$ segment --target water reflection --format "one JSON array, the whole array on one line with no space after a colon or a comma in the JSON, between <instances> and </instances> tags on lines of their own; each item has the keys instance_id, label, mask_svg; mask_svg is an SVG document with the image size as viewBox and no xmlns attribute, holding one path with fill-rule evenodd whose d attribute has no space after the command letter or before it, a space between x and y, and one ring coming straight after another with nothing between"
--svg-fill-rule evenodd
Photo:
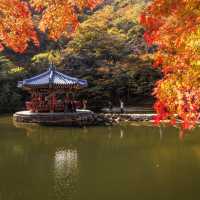
<instances>
[{"instance_id":1,"label":"water reflection","mask_svg":"<svg viewBox=\"0 0 200 200\"><path fill-rule=\"evenodd\" d=\"M163 134L162 127L159 127L160 140L162 140L163 136Z\"/></svg>"},{"instance_id":2,"label":"water reflection","mask_svg":"<svg viewBox=\"0 0 200 200\"><path fill-rule=\"evenodd\" d=\"M67 149L69 150L60 150L55 152L55 157L54 161L55 171L56 175L61 176L66 176L72 174L77 171L78 167L78 155L77 150Z\"/></svg>"},{"instance_id":3,"label":"water reflection","mask_svg":"<svg viewBox=\"0 0 200 200\"><path fill-rule=\"evenodd\" d=\"M122 129L120 129L120 138L123 139L124 135L124 130Z\"/></svg>"},{"instance_id":4,"label":"water reflection","mask_svg":"<svg viewBox=\"0 0 200 200\"><path fill-rule=\"evenodd\" d=\"M128 200L153 200L157 199L168 200L175 200L180 199L185 200L199 198L200 154L200 138L199 129L194 130L192 134L185 137L183 141L180 141L178 136L179 132L177 129L166 127L155 127L137 124L124 124L120 126L106 127L93 127L81 129L77 128L29 126L30 127L23 126L16 128L11 124L0 122L0 126L2 130L0 134L0 200L65 200L103 200L119 200L123 199Z\"/></svg>"},{"instance_id":5,"label":"water reflection","mask_svg":"<svg viewBox=\"0 0 200 200\"><path fill-rule=\"evenodd\" d=\"M75 194L77 185L78 175L78 153L76 149L68 149L66 150L62 149L64 150L59 150L55 152L54 163L54 181L55 179L54 186L55 196L60 199L61 197L66 198L66 197L70 198Z\"/></svg>"}]
</instances>

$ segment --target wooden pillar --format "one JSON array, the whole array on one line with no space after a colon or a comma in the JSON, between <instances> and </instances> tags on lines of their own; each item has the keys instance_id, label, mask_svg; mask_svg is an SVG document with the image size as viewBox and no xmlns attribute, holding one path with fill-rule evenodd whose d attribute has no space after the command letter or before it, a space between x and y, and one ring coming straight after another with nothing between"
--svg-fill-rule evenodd
<instances>
[{"instance_id":1,"label":"wooden pillar","mask_svg":"<svg viewBox=\"0 0 200 200\"><path fill-rule=\"evenodd\" d=\"M30 93L30 100L25 102L26 104L26 109L29 111L34 112L33 107L33 100L34 96L32 95L34 95L33 90L29 90L28 92Z\"/></svg>"},{"instance_id":2,"label":"wooden pillar","mask_svg":"<svg viewBox=\"0 0 200 200\"><path fill-rule=\"evenodd\" d=\"M35 100L36 102L36 93L34 89L32 92L32 97L31 101L32 105L32 112L35 112L36 111L36 107L35 102L36 104Z\"/></svg>"},{"instance_id":3,"label":"wooden pillar","mask_svg":"<svg viewBox=\"0 0 200 200\"><path fill-rule=\"evenodd\" d=\"M52 94L50 96L50 112L54 112L56 107L56 95L55 91L52 91Z\"/></svg>"}]
</instances>

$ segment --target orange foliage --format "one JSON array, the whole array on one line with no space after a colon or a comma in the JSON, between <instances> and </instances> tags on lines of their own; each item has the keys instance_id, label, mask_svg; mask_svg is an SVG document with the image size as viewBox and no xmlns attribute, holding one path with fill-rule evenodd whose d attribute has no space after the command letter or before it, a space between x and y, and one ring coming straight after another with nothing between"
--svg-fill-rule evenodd
<instances>
[{"instance_id":1,"label":"orange foliage","mask_svg":"<svg viewBox=\"0 0 200 200\"><path fill-rule=\"evenodd\" d=\"M198 33L200 20L200 0L154 0L148 7L141 16L141 23L145 27L146 31L144 36L150 47L153 43L158 46L158 51L155 56L155 60L154 67L160 67L164 76L162 80L157 83L154 93L157 99L155 106L155 110L157 111L158 115L155 120L155 123L159 123L162 119L171 119L171 124L175 124L177 119L181 119L182 123L182 129L190 129L194 127L200 116L199 114L200 106L200 72L197 64L200 59L199 53L195 47L191 45L194 39L191 38L194 36L199 37Z\"/></svg>"},{"instance_id":2,"label":"orange foliage","mask_svg":"<svg viewBox=\"0 0 200 200\"><path fill-rule=\"evenodd\" d=\"M27 4L28 3L22 2L19 0L1 0L0 3L0 42L1 50L2 50L4 45L5 46L12 48L14 51L22 53L27 48L28 44L29 41L33 41L37 46L39 44L37 38L36 33L33 26L32 17Z\"/></svg>"},{"instance_id":3,"label":"orange foliage","mask_svg":"<svg viewBox=\"0 0 200 200\"><path fill-rule=\"evenodd\" d=\"M29 42L33 42L38 47L39 43L36 31L36 26L35 28L31 11L41 12L42 16L41 20L39 24L39 29L44 32L48 34L50 39L56 40L60 38L64 32L73 33L78 25L77 11L82 9L86 7L92 9L102 1L100 0L28 0L24 1L20 0L1 0L0 3L0 50L3 50L4 47L8 47L12 49L16 52L23 53L27 48Z\"/></svg>"}]
</instances>

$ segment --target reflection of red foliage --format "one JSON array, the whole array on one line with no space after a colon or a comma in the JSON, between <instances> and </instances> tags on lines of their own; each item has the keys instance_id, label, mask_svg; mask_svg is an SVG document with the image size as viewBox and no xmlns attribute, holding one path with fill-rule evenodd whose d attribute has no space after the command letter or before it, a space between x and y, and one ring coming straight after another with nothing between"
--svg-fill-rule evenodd
<instances>
[{"instance_id":1,"label":"reflection of red foliage","mask_svg":"<svg viewBox=\"0 0 200 200\"><path fill-rule=\"evenodd\" d=\"M190 123L188 121L184 121L182 124L182 128L185 129L189 129L190 127Z\"/></svg>"},{"instance_id":2,"label":"reflection of red foliage","mask_svg":"<svg viewBox=\"0 0 200 200\"><path fill-rule=\"evenodd\" d=\"M182 140L183 140L185 135L185 132L182 128L179 133L179 139Z\"/></svg>"}]
</instances>

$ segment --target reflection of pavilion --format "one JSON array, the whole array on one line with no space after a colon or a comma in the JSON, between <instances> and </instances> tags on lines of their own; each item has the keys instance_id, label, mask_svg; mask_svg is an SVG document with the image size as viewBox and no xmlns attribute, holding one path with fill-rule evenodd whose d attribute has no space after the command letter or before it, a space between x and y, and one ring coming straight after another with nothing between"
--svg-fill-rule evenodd
<instances>
[{"instance_id":1,"label":"reflection of pavilion","mask_svg":"<svg viewBox=\"0 0 200 200\"><path fill-rule=\"evenodd\" d=\"M24 80L19 82L18 86L24 89L30 93L31 97L30 101L26 101L26 107L27 111L23 111L15 113L14 116L15 121L19 122L32 123L39 123L55 125L95 125L95 120L94 113L86 109L86 100L78 101L74 99L74 93L80 89L87 86L87 81L66 75L56 70L52 63L50 67L46 72Z\"/></svg>"},{"instance_id":2,"label":"reflection of pavilion","mask_svg":"<svg viewBox=\"0 0 200 200\"><path fill-rule=\"evenodd\" d=\"M76 149L62 149L64 150L59 150L55 152L54 163L54 190L56 195L59 195L59 199L62 195L63 196L63 198L74 196L72 195L76 193L77 184L78 180L78 174L79 170L78 165L78 153Z\"/></svg>"},{"instance_id":3,"label":"reflection of pavilion","mask_svg":"<svg viewBox=\"0 0 200 200\"><path fill-rule=\"evenodd\" d=\"M55 154L54 165L55 175L57 176L66 177L71 175L72 174L76 175L77 174L78 166L78 155L77 150L67 149L63 149L65 150L56 151Z\"/></svg>"}]
</instances>

